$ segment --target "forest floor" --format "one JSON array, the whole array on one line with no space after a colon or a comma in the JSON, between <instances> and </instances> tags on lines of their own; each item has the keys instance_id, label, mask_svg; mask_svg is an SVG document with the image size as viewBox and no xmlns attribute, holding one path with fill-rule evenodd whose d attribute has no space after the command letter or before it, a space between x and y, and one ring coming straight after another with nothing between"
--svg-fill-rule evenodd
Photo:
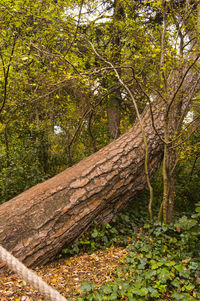
<instances>
[{"instance_id":1,"label":"forest floor","mask_svg":"<svg viewBox=\"0 0 200 301\"><path fill-rule=\"evenodd\" d=\"M199 237L200 213L200 201L195 213L197 215L177 217L175 224L166 225L159 222L149 223L146 211L143 207L136 212L137 207L131 206L116 216L110 224L100 225L95 224L83 235L79 241L69 248L63 249L56 260L43 267L36 268L35 272L47 283L70 301L103 300L125 300L142 301L147 300L180 301L193 301L200 300L200 259L199 255L200 245ZM41 294L15 274L8 272L0 275L0 301L48 301Z\"/></svg>"},{"instance_id":2,"label":"forest floor","mask_svg":"<svg viewBox=\"0 0 200 301\"><path fill-rule=\"evenodd\" d=\"M82 281L91 282L98 286L100 286L107 281L112 281L112 273L118 265L122 265L124 256L127 254L125 248L112 246L104 250L99 250L90 255L86 253L80 256L76 255L66 259L60 259L40 268L36 268L35 271L44 281L57 290L66 298L72 297L72 301L76 295L81 293L81 287ZM0 301L8 301L12 300L17 301L41 301L46 300L36 290L15 274L3 273L5 274L0 274Z\"/></svg>"}]
</instances>

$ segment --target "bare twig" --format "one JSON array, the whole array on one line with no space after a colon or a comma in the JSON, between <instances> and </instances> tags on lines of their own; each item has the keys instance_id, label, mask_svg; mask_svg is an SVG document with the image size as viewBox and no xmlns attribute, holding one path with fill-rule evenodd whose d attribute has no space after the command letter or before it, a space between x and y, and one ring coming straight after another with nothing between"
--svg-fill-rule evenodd
<instances>
[{"instance_id":1,"label":"bare twig","mask_svg":"<svg viewBox=\"0 0 200 301\"><path fill-rule=\"evenodd\" d=\"M48 51L40 49L39 47L32 43L31 46L43 54L47 55L48 56L56 57L61 59L61 58L74 69L76 73L80 75L82 78L82 76L79 71L76 67L75 65L65 58L65 56L64 56L59 53L57 54L48 52Z\"/></svg>"},{"instance_id":2,"label":"bare twig","mask_svg":"<svg viewBox=\"0 0 200 301\"><path fill-rule=\"evenodd\" d=\"M154 130L160 139L163 143L167 143L161 136L157 130L155 126L154 118L153 113L151 102L149 95L146 93L141 84L135 76L134 77L141 90L146 97L147 98L150 109L152 124Z\"/></svg>"},{"instance_id":3,"label":"bare twig","mask_svg":"<svg viewBox=\"0 0 200 301\"><path fill-rule=\"evenodd\" d=\"M194 97L194 93L196 92L196 87L199 85L200 81L200 77L196 82L194 86L190 89L189 93L188 93L190 96L187 102L187 104L184 109L181 116L180 115L179 121L177 125L176 130L175 132L179 132L181 125L184 119L186 114L188 111L192 101ZM192 90L194 91L191 91Z\"/></svg>"},{"instance_id":4,"label":"bare twig","mask_svg":"<svg viewBox=\"0 0 200 301\"><path fill-rule=\"evenodd\" d=\"M171 99L169 104L167 108L166 115L167 117L168 115L170 110L173 103L175 99L177 94L181 88L187 75L192 67L195 65L198 60L200 56L200 53L193 62L193 63L189 65L189 66L186 70L176 90L172 97L172 99Z\"/></svg>"},{"instance_id":5,"label":"bare twig","mask_svg":"<svg viewBox=\"0 0 200 301\"><path fill-rule=\"evenodd\" d=\"M76 40L77 35L80 22L82 10L84 2L84 0L81 0L81 2L80 6L78 19L76 29L73 40L71 42L65 54L65 56L67 55L71 48L73 44Z\"/></svg>"},{"instance_id":6,"label":"bare twig","mask_svg":"<svg viewBox=\"0 0 200 301\"><path fill-rule=\"evenodd\" d=\"M163 67L164 67L165 53L165 39L167 26L166 11L166 1L164 0L162 1L163 15L163 27L161 41L161 52L160 65L160 69L162 76L162 77L164 84L166 90L167 88L167 84L165 75Z\"/></svg>"}]
</instances>

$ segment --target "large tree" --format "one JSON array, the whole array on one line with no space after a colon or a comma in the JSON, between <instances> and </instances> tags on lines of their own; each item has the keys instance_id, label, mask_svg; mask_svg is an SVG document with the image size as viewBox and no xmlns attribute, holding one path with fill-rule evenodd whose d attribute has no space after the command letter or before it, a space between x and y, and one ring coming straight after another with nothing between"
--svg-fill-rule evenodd
<instances>
[{"instance_id":1,"label":"large tree","mask_svg":"<svg viewBox=\"0 0 200 301\"><path fill-rule=\"evenodd\" d=\"M11 200L0 206L0 243L29 266L34 266L45 263L54 258L64 245L70 245L89 227L94 220L98 222L108 222L136 193L144 188L146 184L146 177L144 171L144 154L143 139L140 127L137 123L133 128L109 145L53 178L35 186ZM163 145L159 138L152 128L150 112L147 109L142 118L144 124L149 146L149 159L150 173L151 177L161 162L162 156ZM158 128L162 131L162 116L160 108L154 108L154 114L155 122Z\"/></svg>"},{"instance_id":2,"label":"large tree","mask_svg":"<svg viewBox=\"0 0 200 301\"><path fill-rule=\"evenodd\" d=\"M116 61L116 52L113 59L109 52L102 52L102 48L95 52L93 35L88 34L89 30L83 26L82 34L78 35L76 30L71 43L62 47L52 31L53 39L50 31L40 37L39 31L34 32L32 27L33 36L42 38L31 44L30 50L35 57L30 62L35 64L33 70L26 69L29 81L41 80L40 89L30 90L37 95L33 102L27 102L29 110L22 110L15 118L21 115L32 135L32 129L28 125L32 109L34 113L36 127L39 131L43 153L36 161L41 160L40 168L47 169L46 150L44 152L46 132L41 132L41 124L44 129L51 127L51 137L55 138L51 119L55 120L66 137L73 128L74 134L68 143L64 142L64 148L68 149L69 164L71 164L71 148L80 130L89 128L91 137L95 143L91 128L91 114L99 114L101 104L107 110L107 103L102 104L102 99L106 99L107 95L116 95L116 91L120 91L124 101L132 105L132 100L137 112L137 120L132 128L118 139L82 161L43 183L35 186L0 206L0 243L29 266L43 264L54 258L63 246L72 244L94 221L106 223L134 197L136 193L144 188L149 177L151 178L161 162L164 150L163 174L164 178L164 195L161 211L166 222L174 204L170 207L171 186L173 194L173 183L169 183L177 161L174 149L181 143L180 138L185 131L183 120L192 105L192 101L199 90L198 52L196 48L200 41L192 35L197 28L197 7L195 1L173 6L166 1L141 1L135 7L135 13L132 14L131 3L122 11L127 17L124 29L126 34L123 47L120 51L120 59ZM4 71L4 93L2 115L4 123L12 108L11 95L8 99L6 90L15 86L8 86ZM105 71L115 84L107 91L98 85L105 77ZM175 48L177 31L180 36L185 34L185 40L181 42L181 54ZM61 78L66 75L68 84L61 88L54 81L56 76ZM142 114L138 108L142 107L140 99L148 104ZM46 23L60 25L59 21L56 17ZM88 146L86 141L77 143L77 152L83 145ZM50 81L57 91L47 89ZM47 84L44 79L44 67L48 66L46 76ZM175 30L177 19L183 24ZM73 118L68 120L64 113L72 114ZM39 135L34 138L37 150ZM10 58L15 45L15 40L13 40ZM22 88L20 93L26 95L27 90ZM78 123L73 123L77 114L79 118ZM16 66L12 66L13 79ZM38 101L40 97L39 92L42 93L42 102ZM53 105L50 99L49 95L53 96ZM5 47L2 56L4 61ZM43 95L43 88L47 90ZM61 142L58 147L63 147Z\"/></svg>"}]
</instances>

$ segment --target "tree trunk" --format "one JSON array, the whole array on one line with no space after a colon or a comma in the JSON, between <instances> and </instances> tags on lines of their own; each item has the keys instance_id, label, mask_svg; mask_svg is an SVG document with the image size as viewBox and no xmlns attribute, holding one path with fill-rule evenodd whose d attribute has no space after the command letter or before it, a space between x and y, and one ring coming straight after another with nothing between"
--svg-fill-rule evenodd
<instances>
[{"instance_id":1,"label":"tree trunk","mask_svg":"<svg viewBox=\"0 0 200 301\"><path fill-rule=\"evenodd\" d=\"M105 223L111 220L114 214L127 204L139 190L145 189L146 181L144 170L144 152L143 139L140 127L137 122L129 131L113 142L96 153L81 161L77 164L54 177L44 182L33 187L0 206L0 243L15 256L25 263L28 266L34 267L46 263L54 258L57 253L65 246L70 246L91 224L94 220ZM163 145L159 138L155 133L152 127L150 114L147 107L142 117L149 147L149 165L150 175L152 176L158 167L161 161L163 152ZM161 130L163 121L161 110L154 108L154 116L156 127Z\"/></svg>"},{"instance_id":2,"label":"tree trunk","mask_svg":"<svg viewBox=\"0 0 200 301\"><path fill-rule=\"evenodd\" d=\"M124 10L123 5L120 0L115 0L114 3L114 9L113 20L111 28L112 32L111 49L111 60L115 67L116 66L120 66L121 64L121 56L122 44L121 40L122 34L119 24L125 18L125 14ZM120 88L119 88L109 96L108 101L107 114L108 118L108 122L109 132L111 136L113 139L117 139L120 135L120 128L121 114L120 109L121 103L122 101ZM112 82L112 84L117 81L118 82L115 75L114 74L108 78L107 76L107 78L108 82ZM121 75L121 70L118 69L119 74Z\"/></svg>"}]
</instances>

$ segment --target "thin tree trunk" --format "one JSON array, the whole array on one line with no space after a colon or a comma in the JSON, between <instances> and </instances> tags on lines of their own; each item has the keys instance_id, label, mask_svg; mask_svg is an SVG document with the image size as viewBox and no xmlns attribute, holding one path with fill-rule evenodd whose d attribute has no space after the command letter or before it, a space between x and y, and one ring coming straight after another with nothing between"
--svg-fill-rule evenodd
<instances>
[{"instance_id":1,"label":"thin tree trunk","mask_svg":"<svg viewBox=\"0 0 200 301\"><path fill-rule=\"evenodd\" d=\"M8 135L7 126L5 123L4 134L5 141L6 155L6 166L9 167L10 165L10 159L9 152L9 148Z\"/></svg>"},{"instance_id":2,"label":"thin tree trunk","mask_svg":"<svg viewBox=\"0 0 200 301\"><path fill-rule=\"evenodd\" d=\"M171 175L173 176L169 178L169 185L168 190L169 188L168 195L168 211L167 222L170 223L172 222L174 207L175 192L174 181L174 175Z\"/></svg>"},{"instance_id":3,"label":"thin tree trunk","mask_svg":"<svg viewBox=\"0 0 200 301\"><path fill-rule=\"evenodd\" d=\"M92 123L93 113L92 111L89 116L88 125L88 132L91 139L93 150L94 154L97 150L96 141L96 139L93 134L92 131L91 127Z\"/></svg>"},{"instance_id":4,"label":"thin tree trunk","mask_svg":"<svg viewBox=\"0 0 200 301\"><path fill-rule=\"evenodd\" d=\"M125 15L123 5L120 0L115 0L114 3L114 10L112 28L111 27L113 37L112 40L112 47L111 45L112 51L111 60L115 67L116 66L120 66L121 64L121 52L122 44L121 39L122 33L119 27L119 23L125 18ZM120 106L122 101L120 88L114 92L110 95L108 103L107 113L108 117L108 123L109 131L113 139L117 139L120 135L120 125L121 117ZM108 80L115 82L116 80L116 76L114 75ZM119 74L122 73L118 69Z\"/></svg>"}]
</instances>

